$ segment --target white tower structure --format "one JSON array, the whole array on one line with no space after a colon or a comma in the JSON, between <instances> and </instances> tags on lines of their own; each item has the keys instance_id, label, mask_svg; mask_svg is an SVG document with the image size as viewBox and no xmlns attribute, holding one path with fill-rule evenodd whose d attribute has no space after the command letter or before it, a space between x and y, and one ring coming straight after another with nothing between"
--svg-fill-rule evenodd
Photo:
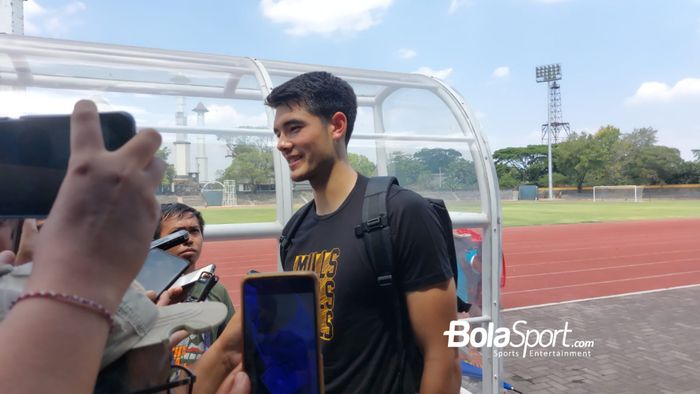
<instances>
[{"instance_id":1,"label":"white tower structure","mask_svg":"<svg viewBox=\"0 0 700 394\"><path fill-rule=\"evenodd\" d=\"M199 179L200 183L205 183L209 181L208 176L208 159L206 153L205 135L198 137L197 152L195 158L196 169L199 175ZM199 102L195 108L191 110L197 114L197 127L204 127L205 123L205 114L209 112L202 102Z\"/></svg>"},{"instance_id":2,"label":"white tower structure","mask_svg":"<svg viewBox=\"0 0 700 394\"><path fill-rule=\"evenodd\" d=\"M0 0L0 34L5 33L10 34L23 35L24 33L23 12L24 0Z\"/></svg>"},{"instance_id":3,"label":"white tower structure","mask_svg":"<svg viewBox=\"0 0 700 394\"><path fill-rule=\"evenodd\" d=\"M175 166L176 177L188 177L190 172L190 144L186 133L176 133L176 141L174 142ZM185 103L185 96L178 96L176 102L176 126L187 126L187 119L184 113Z\"/></svg>"}]
</instances>

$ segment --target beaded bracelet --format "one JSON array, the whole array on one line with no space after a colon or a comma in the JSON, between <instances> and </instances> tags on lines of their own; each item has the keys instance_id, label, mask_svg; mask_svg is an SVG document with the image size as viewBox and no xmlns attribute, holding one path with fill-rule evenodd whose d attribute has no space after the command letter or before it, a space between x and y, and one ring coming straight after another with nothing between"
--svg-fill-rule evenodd
<instances>
[{"instance_id":1,"label":"beaded bracelet","mask_svg":"<svg viewBox=\"0 0 700 394\"><path fill-rule=\"evenodd\" d=\"M78 306L95 313L101 316L107 321L110 328L112 327L113 321L112 314L102 305L92 300L84 298L80 296L54 292L50 291L36 291L38 292L25 293L12 302L10 306L10 309L15 306L19 302L27 299L36 298L42 298L49 299L68 304Z\"/></svg>"}]
</instances>

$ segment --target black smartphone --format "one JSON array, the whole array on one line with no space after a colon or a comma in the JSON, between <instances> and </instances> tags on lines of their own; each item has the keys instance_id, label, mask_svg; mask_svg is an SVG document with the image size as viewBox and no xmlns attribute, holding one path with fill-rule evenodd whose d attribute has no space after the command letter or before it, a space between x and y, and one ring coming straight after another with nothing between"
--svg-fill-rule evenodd
<instances>
[{"instance_id":1,"label":"black smartphone","mask_svg":"<svg viewBox=\"0 0 700 394\"><path fill-rule=\"evenodd\" d=\"M135 278L146 290L154 290L158 296L167 289L182 275L189 265L189 261L183 259L159 249L151 249L141 270Z\"/></svg>"},{"instance_id":2,"label":"black smartphone","mask_svg":"<svg viewBox=\"0 0 700 394\"><path fill-rule=\"evenodd\" d=\"M70 115L38 115L22 117L18 119L0 119L0 195L0 217L23 218L42 218L48 215L66 171L70 152ZM100 113L100 120L106 149L115 151L135 135L135 122L130 114L123 112Z\"/></svg>"},{"instance_id":3,"label":"black smartphone","mask_svg":"<svg viewBox=\"0 0 700 394\"><path fill-rule=\"evenodd\" d=\"M242 302L244 345L243 366L250 378L254 394L282 392L300 394L316 394L324 392L322 367L320 351L318 315L319 302L318 293L319 286L316 274L312 272L291 272L272 274L251 274L244 277L242 283Z\"/></svg>"},{"instance_id":4,"label":"black smartphone","mask_svg":"<svg viewBox=\"0 0 700 394\"><path fill-rule=\"evenodd\" d=\"M189 237L189 232L184 229L175 232L164 237L158 239L151 242L150 247L152 249L159 249L166 250L183 243L187 241Z\"/></svg>"},{"instance_id":5,"label":"black smartphone","mask_svg":"<svg viewBox=\"0 0 700 394\"><path fill-rule=\"evenodd\" d=\"M189 286L189 290L185 302L198 302L206 300L207 297L210 291L219 280L218 276L217 276L210 272L202 272L198 280Z\"/></svg>"}]
</instances>

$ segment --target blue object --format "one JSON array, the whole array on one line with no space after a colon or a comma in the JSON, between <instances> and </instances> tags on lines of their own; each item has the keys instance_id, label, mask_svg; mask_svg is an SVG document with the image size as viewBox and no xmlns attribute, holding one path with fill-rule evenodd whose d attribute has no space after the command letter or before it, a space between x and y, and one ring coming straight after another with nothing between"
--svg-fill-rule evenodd
<instances>
[{"instance_id":1,"label":"blue object","mask_svg":"<svg viewBox=\"0 0 700 394\"><path fill-rule=\"evenodd\" d=\"M462 374L463 376L467 376L474 379L483 380L483 372L481 368L472 365L464 361L460 361ZM503 389L511 391L515 391L512 385L504 381L503 382Z\"/></svg>"}]
</instances>

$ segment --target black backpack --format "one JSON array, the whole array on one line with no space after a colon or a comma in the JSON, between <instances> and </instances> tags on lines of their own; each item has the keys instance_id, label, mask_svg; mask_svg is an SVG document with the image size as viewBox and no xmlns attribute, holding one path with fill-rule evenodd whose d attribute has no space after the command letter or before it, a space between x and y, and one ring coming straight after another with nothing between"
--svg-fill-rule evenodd
<instances>
[{"instance_id":1,"label":"black backpack","mask_svg":"<svg viewBox=\"0 0 700 394\"><path fill-rule=\"evenodd\" d=\"M391 240L387 209L388 192L392 185L399 185L398 181L394 176L370 177L365 193L362 211L362 223L354 229L356 237L363 238L368 257L377 278L377 285L394 301L392 307L396 322L401 325L397 330L398 348L403 352L400 363L409 363L408 368L409 374L401 377L403 387L409 392L417 392L420 385L420 377L422 373L422 357L416 346L406 346L405 335L412 336L404 298L399 296L399 292L395 288L393 280L393 246ZM452 272L456 288L458 275L457 262L451 220L444 201L439 199L425 198L438 217L440 224L440 230L444 238L451 264ZM283 265L292 240L303 220L312 206L313 200L303 206L294 214L285 227L279 240L280 256ZM458 298L459 309L463 310L463 302Z\"/></svg>"}]
</instances>

